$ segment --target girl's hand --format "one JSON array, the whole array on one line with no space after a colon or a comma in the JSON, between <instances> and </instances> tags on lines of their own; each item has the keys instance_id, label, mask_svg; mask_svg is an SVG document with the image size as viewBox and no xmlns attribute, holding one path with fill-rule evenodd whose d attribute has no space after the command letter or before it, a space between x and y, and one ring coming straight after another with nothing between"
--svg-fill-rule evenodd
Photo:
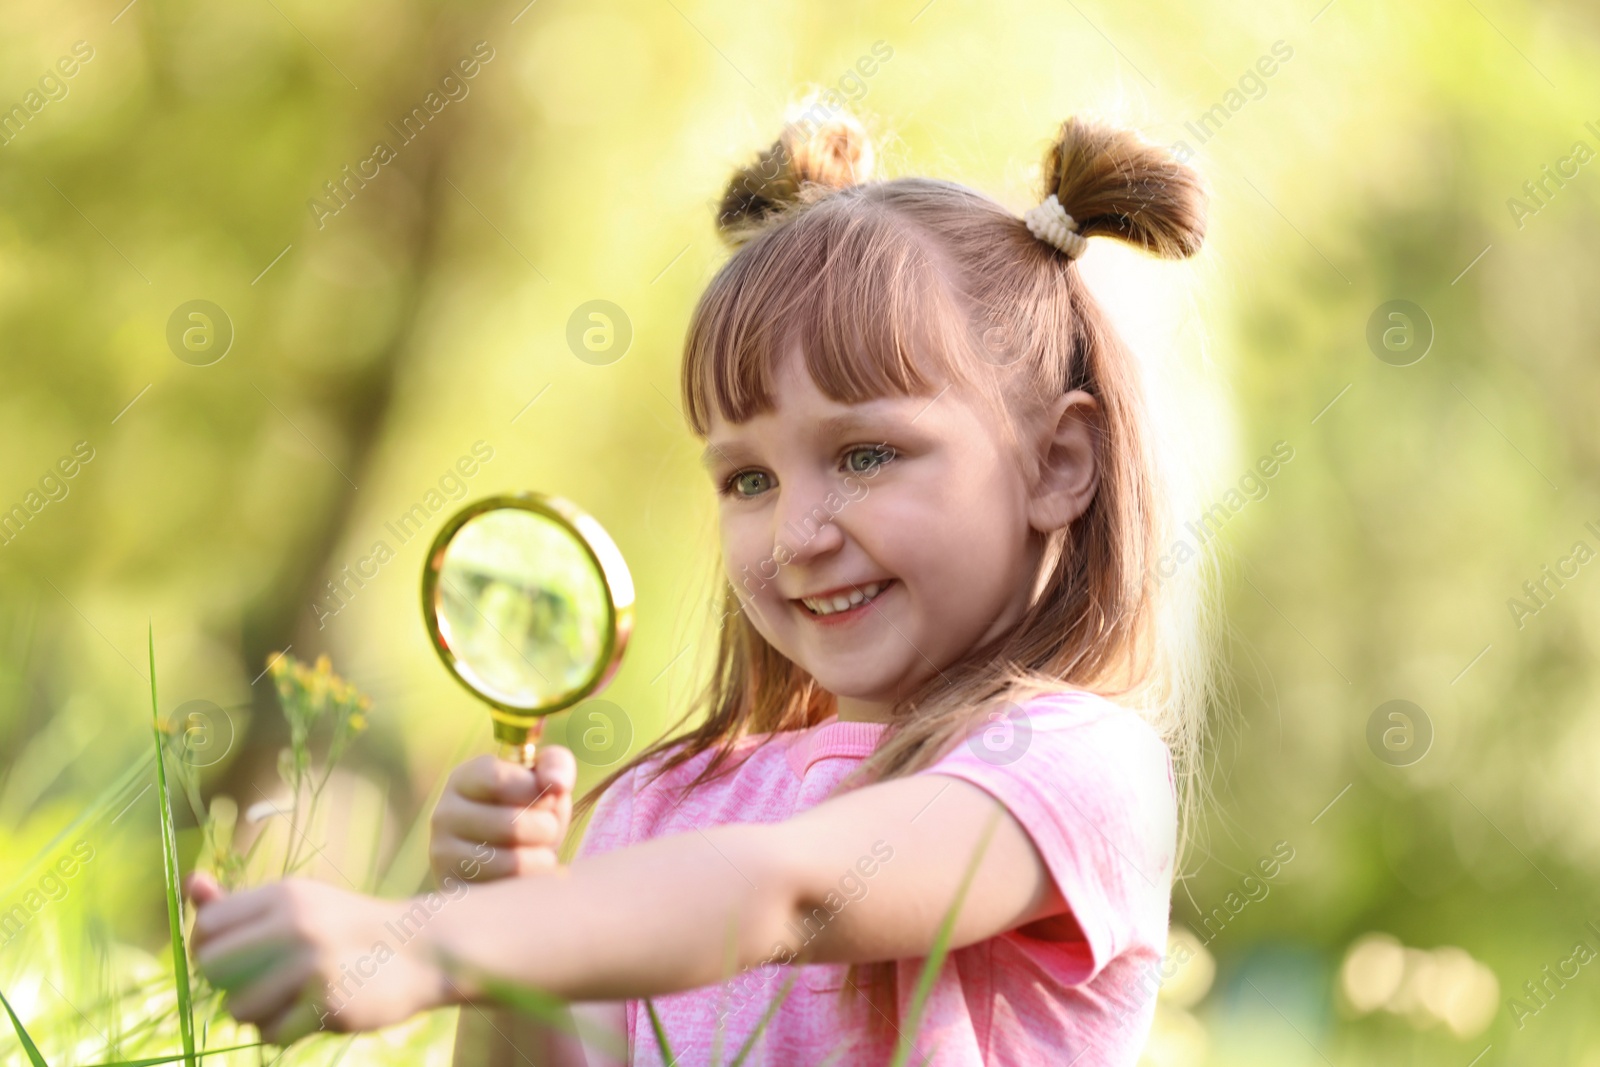
<instances>
[{"instance_id":1,"label":"girl's hand","mask_svg":"<svg viewBox=\"0 0 1600 1067\"><path fill-rule=\"evenodd\" d=\"M345 1032L376 1029L405 1019L416 1013L451 1001L448 979L425 951L426 939L414 940L419 927L414 913L429 914L413 901L386 901L350 893L325 884L294 878L229 896L210 875L196 872L184 879L185 893L198 905L192 943L197 964L213 986L227 991L227 1009L238 1021L257 1025L264 1041L283 1046L318 1030Z\"/></svg>"},{"instance_id":2,"label":"girl's hand","mask_svg":"<svg viewBox=\"0 0 1600 1067\"><path fill-rule=\"evenodd\" d=\"M465 762L452 771L430 821L430 861L440 886L448 875L469 881L485 881L554 870L558 865L558 851L570 822L572 794L577 772L571 750L555 745L540 746L533 771L486 754Z\"/></svg>"}]
</instances>

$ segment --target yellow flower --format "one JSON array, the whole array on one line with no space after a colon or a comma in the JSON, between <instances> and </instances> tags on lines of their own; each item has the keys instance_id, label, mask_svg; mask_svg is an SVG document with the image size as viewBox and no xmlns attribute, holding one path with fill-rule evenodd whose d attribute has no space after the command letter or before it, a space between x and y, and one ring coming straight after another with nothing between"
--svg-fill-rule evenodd
<instances>
[{"instance_id":1,"label":"yellow flower","mask_svg":"<svg viewBox=\"0 0 1600 1067\"><path fill-rule=\"evenodd\" d=\"M332 677L331 662L326 653L319 655L316 661L312 687L314 701L320 706L329 691Z\"/></svg>"}]
</instances>

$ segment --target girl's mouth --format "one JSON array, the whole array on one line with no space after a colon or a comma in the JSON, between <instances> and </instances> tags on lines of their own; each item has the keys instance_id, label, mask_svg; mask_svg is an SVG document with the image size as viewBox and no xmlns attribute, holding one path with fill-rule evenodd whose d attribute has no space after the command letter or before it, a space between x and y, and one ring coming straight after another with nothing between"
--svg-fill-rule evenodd
<instances>
[{"instance_id":1,"label":"girl's mouth","mask_svg":"<svg viewBox=\"0 0 1600 1067\"><path fill-rule=\"evenodd\" d=\"M796 602L809 617L818 622L831 625L841 624L863 616L870 610L869 606L895 583L893 579L867 583L846 594L842 593L831 597L814 597L800 598Z\"/></svg>"}]
</instances>

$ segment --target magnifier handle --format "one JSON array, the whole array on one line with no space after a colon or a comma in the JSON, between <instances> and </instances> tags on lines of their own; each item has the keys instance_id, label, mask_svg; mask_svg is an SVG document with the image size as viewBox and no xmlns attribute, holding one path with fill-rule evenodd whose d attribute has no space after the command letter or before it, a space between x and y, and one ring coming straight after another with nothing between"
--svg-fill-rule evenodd
<instances>
[{"instance_id":1,"label":"magnifier handle","mask_svg":"<svg viewBox=\"0 0 1600 1067\"><path fill-rule=\"evenodd\" d=\"M498 758L517 764L530 770L534 768L537 743L542 739L544 719L535 719L531 724L524 726L502 719L495 719L494 729Z\"/></svg>"},{"instance_id":2,"label":"magnifier handle","mask_svg":"<svg viewBox=\"0 0 1600 1067\"><path fill-rule=\"evenodd\" d=\"M536 743L531 738L522 744L502 741L498 744L498 758L514 763L528 769L533 769L535 765Z\"/></svg>"}]
</instances>

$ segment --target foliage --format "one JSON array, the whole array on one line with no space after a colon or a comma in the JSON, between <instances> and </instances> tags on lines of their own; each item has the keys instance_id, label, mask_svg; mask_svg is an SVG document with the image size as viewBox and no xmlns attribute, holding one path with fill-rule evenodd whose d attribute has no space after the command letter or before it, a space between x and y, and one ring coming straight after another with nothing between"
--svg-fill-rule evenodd
<instances>
[{"instance_id":1,"label":"foliage","mask_svg":"<svg viewBox=\"0 0 1600 1067\"><path fill-rule=\"evenodd\" d=\"M372 700L332 672L329 657L323 653L310 668L284 651L271 658L268 669L290 728L290 745L279 753L278 773L289 788L291 800L289 839L281 874L295 873L306 859L303 834L299 833L302 791L310 789L306 807L314 808L327 784L334 767L353 737L366 727ZM321 777L312 774L310 740L313 729L325 724L330 734Z\"/></svg>"},{"instance_id":2,"label":"foliage","mask_svg":"<svg viewBox=\"0 0 1600 1067\"><path fill-rule=\"evenodd\" d=\"M195 1030L196 1004L206 1008L206 1029L221 1015L223 997L197 974L191 974L186 947L184 909L177 846L178 833L168 767L197 812L198 785L191 734L162 719L158 698L153 625L149 635L150 688L164 897L167 911L174 1001L167 1012L137 1020L117 1015L125 1006L114 999L105 1006L113 1032L144 1029L141 1045L169 1038L173 1027L182 1050L174 1055L105 1065L113 1067L181 1061L192 1067L205 1057L260 1047L256 1044L239 1044L207 1051L204 1033L197 1047ZM334 672L325 654L310 667L284 652L272 657L268 666L290 731L291 745L280 754L279 769L291 791L291 831L285 841L284 858L272 876L278 877L298 869L301 850L315 847L295 828L294 817L304 811L306 827L311 826L318 802L336 764L355 736L364 729L372 700ZM229 888L244 888L256 849L268 836L261 832L243 853L233 848L237 809L227 797L218 796L199 828L203 839L202 856ZM8 1001L4 1004L20 1041L34 1067L45 1067L46 1061ZM321 727L331 735L320 762L313 757L312 735ZM117 1053L119 1044L113 1041L108 1053Z\"/></svg>"},{"instance_id":3,"label":"foliage","mask_svg":"<svg viewBox=\"0 0 1600 1067\"><path fill-rule=\"evenodd\" d=\"M0 16L9 108L83 38L95 54L0 150L1 508L39 506L0 552L0 905L18 906L78 839L96 856L0 950L0 990L56 1063L179 1048L164 894L140 630L163 630L162 692L225 705L240 730L226 761L199 769L168 748L177 854L234 886L312 864L292 855L336 730L332 704L306 729L304 765L260 673L273 649L325 650L386 712L343 757L385 802L408 851L382 878L385 893L416 889L420 812L455 755L485 742L485 721L431 659L415 605L427 536L399 537L389 526L431 500L534 487L578 500L622 545L656 623L643 619L608 698L629 714L636 747L661 734L701 683L712 556L715 507L675 404L683 321L722 256L708 207L734 167L770 140L802 84L838 86L881 134L883 170L964 181L1019 212L1037 197L1031 168L1057 120L1085 110L1128 121L1161 143L1187 142L1214 193L1206 249L1196 261L1155 266L1107 245L1079 263L1180 413L1213 403L1187 484L1196 520L1281 440L1295 456L1213 539L1227 563L1225 681L1215 714L1213 800L1195 862L1174 891L1174 924L1197 932L1216 971L1208 993L1163 1017L1190 1029L1170 1064L1473 1063L1600 1063L1600 989L1586 973L1522 1026L1503 1001L1573 952L1600 882L1600 779L1590 765L1600 739L1600 593L1593 566L1547 580L1600 515L1593 473L1600 455L1600 322L1593 303L1600 161L1560 170L1578 139L1594 149L1600 24L1579 0L1231 5L867 3L839 13L784 6L757 18L730 0L677 4L153 4L6 5ZM481 38L498 58L332 218L307 210ZM1453 945L1491 969L1504 996L1488 1028L1469 1039L1438 1020L1437 963ZM1360 1014L1343 997L1340 968L1351 945L1380 931L1408 949L1388 1006ZM564 337L573 310L600 296L625 309L636 329L625 357L602 367L575 357ZM1427 357L1404 367L1378 360L1366 341L1374 310L1396 298L1424 307L1436 334ZM1381 762L1366 740L1373 710L1401 697L1431 717L1433 749L1412 767ZM199 298L226 310L233 349L207 367L178 360L166 335L175 310ZM417 1062L449 1046L448 1019L355 1044L346 1062ZM1201 925L1280 838L1297 858L1214 937ZM249 819L285 745L283 818ZM197 1056L224 1024L201 989L194 1000ZM456 461L481 437L495 453L457 494ZM840 78L881 38L895 54L866 80ZM1280 39L1294 50L1269 77L1250 74ZM0 1062L31 1062L7 1040Z\"/></svg>"}]
</instances>

